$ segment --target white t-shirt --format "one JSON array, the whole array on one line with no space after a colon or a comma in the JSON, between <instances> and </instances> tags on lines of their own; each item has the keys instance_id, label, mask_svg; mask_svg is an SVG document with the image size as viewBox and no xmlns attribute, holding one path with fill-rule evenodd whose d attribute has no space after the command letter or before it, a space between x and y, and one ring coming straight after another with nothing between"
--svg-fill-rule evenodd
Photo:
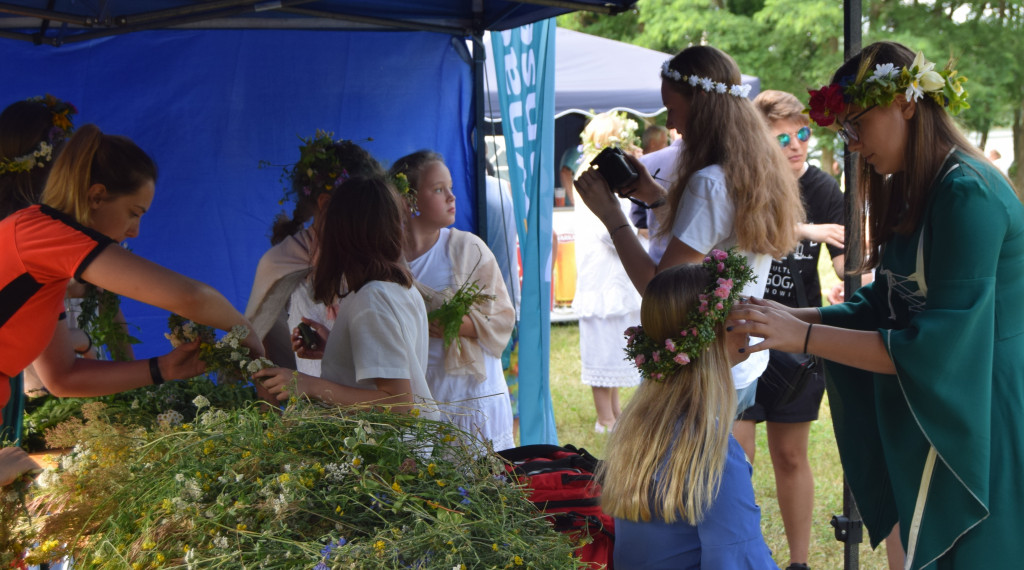
<instances>
[{"instance_id":1,"label":"white t-shirt","mask_svg":"<svg viewBox=\"0 0 1024 570\"><path fill-rule=\"evenodd\" d=\"M734 222L735 210L726 186L724 173L719 165L711 165L698 171L691 176L684 191L675 218L672 231L673 236L694 250L707 253L714 249L727 250L738 245ZM757 380L766 368L768 361L768 351L752 353L748 359L732 368L733 379L736 389L745 388ZM763 297L772 259L769 254L757 254L743 251L757 279L746 285L741 293L745 296ZM753 338L752 342L762 340Z\"/></svg>"},{"instance_id":2,"label":"white t-shirt","mask_svg":"<svg viewBox=\"0 0 1024 570\"><path fill-rule=\"evenodd\" d=\"M676 179L679 164L684 148L683 138L678 138L670 146L648 154L644 155L639 159L658 184L666 190L670 190ZM646 210L648 228L650 237L648 252L655 264L659 263L669 242L670 237L666 234L658 237L658 220L655 214L656 210Z\"/></svg>"},{"instance_id":3,"label":"white t-shirt","mask_svg":"<svg viewBox=\"0 0 1024 570\"><path fill-rule=\"evenodd\" d=\"M338 317L327 339L322 364L322 378L346 386L365 389L376 389L370 378L408 378L422 417L437 420L439 416L426 381L426 372L428 356L428 328L425 305L420 294L414 287L406 288L393 282L372 281L365 284L359 291L348 294L340 300Z\"/></svg>"}]
</instances>

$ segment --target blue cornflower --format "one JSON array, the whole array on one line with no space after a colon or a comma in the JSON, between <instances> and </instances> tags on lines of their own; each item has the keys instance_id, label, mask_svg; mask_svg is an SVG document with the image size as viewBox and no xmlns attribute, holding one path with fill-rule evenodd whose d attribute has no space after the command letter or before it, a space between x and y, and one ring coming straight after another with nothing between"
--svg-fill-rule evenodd
<instances>
[{"instance_id":1,"label":"blue cornflower","mask_svg":"<svg viewBox=\"0 0 1024 570\"><path fill-rule=\"evenodd\" d=\"M460 502L463 504L470 504L470 499L468 499L467 494L468 496L468 491L463 487L459 486L458 488L459 494L467 498L465 498Z\"/></svg>"}]
</instances>

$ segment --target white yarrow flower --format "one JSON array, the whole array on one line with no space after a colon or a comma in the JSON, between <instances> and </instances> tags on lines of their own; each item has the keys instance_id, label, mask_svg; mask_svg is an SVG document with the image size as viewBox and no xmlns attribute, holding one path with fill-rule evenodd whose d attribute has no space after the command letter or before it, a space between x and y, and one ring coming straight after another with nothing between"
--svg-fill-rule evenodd
<instances>
[{"instance_id":1,"label":"white yarrow flower","mask_svg":"<svg viewBox=\"0 0 1024 570\"><path fill-rule=\"evenodd\" d=\"M199 409L210 406L209 400L204 396L200 394L195 397L191 402Z\"/></svg>"}]
</instances>

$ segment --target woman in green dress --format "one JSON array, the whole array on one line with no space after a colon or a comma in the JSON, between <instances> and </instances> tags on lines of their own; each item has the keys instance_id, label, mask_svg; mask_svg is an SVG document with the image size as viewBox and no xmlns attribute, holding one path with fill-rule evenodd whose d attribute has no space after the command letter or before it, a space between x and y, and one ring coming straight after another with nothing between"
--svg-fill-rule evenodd
<instances>
[{"instance_id":1,"label":"woman in green dress","mask_svg":"<svg viewBox=\"0 0 1024 570\"><path fill-rule=\"evenodd\" d=\"M844 469L874 547L897 525L906 554L906 568L1017 568L1024 557L1024 542L1019 539L1020 513L1024 512L1024 432L1019 425L1024 413L1024 208L1012 185L961 135L950 116L967 107L962 77L948 64L943 70L898 43L876 43L849 60L834 74L832 84L811 93L810 117L823 126L835 125L839 135L859 157L856 196L859 224L851 235L866 236L861 271L876 268L876 280L858 291L847 303L820 309L792 309L757 299L734 310L733 318L747 320L736 328L767 339L747 350L777 349L818 354L828 360L829 400Z\"/></svg>"}]
</instances>

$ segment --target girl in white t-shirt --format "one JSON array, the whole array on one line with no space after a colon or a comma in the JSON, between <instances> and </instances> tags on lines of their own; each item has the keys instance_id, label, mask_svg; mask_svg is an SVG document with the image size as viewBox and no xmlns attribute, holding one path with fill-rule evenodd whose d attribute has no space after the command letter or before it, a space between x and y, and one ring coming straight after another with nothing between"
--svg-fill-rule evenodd
<instances>
[{"instance_id":1,"label":"girl in white t-shirt","mask_svg":"<svg viewBox=\"0 0 1024 570\"><path fill-rule=\"evenodd\" d=\"M757 279L743 290L742 295L762 297L772 258L782 258L798 244L797 223L805 221L798 185L789 172L785 156L747 95L750 88L741 84L740 69L729 55L711 46L695 46L685 49L662 65L662 99L667 109L667 127L677 129L685 141L672 186L666 191L636 158L627 157L640 175L635 183L615 190L658 209L658 234L671 236L660 262L653 261L630 228L628 220L598 169L592 169L580 175L575 184L578 194L605 225L629 277L641 295L656 272L684 263L700 263L712 249L727 250L736 245L747 257ZM752 404L756 380L767 365L767 357L756 354L733 369L734 383L739 391L740 410Z\"/></svg>"},{"instance_id":2,"label":"girl in white t-shirt","mask_svg":"<svg viewBox=\"0 0 1024 570\"><path fill-rule=\"evenodd\" d=\"M254 375L279 401L298 395L344 405L367 403L391 406L392 411L405 412L417 406L421 415L434 419L438 417L425 377L427 361L427 322L424 304L402 259L404 212L394 189L381 177L349 179L336 188L316 229L319 243L312 283L315 299L327 305L338 300L338 316L331 331L320 325L316 326L316 345L322 349L311 349L296 332L291 340L298 355L305 358L322 358L322 377L317 377L284 368L265 369ZM343 278L348 292L339 296Z\"/></svg>"},{"instance_id":3,"label":"girl in white t-shirt","mask_svg":"<svg viewBox=\"0 0 1024 570\"><path fill-rule=\"evenodd\" d=\"M430 344L427 383L445 419L499 450L514 447L512 408L501 365L500 357L509 339L515 321L515 312L503 281L499 266L484 241L472 234L447 227L455 222L455 203L451 175L439 154L424 150L399 158L389 172L405 190L409 215L404 252L417 285L430 311L438 308L466 284L478 283L482 293L492 297L475 303L462 321L457 339L444 347L442 323L430 322Z\"/></svg>"}]
</instances>

